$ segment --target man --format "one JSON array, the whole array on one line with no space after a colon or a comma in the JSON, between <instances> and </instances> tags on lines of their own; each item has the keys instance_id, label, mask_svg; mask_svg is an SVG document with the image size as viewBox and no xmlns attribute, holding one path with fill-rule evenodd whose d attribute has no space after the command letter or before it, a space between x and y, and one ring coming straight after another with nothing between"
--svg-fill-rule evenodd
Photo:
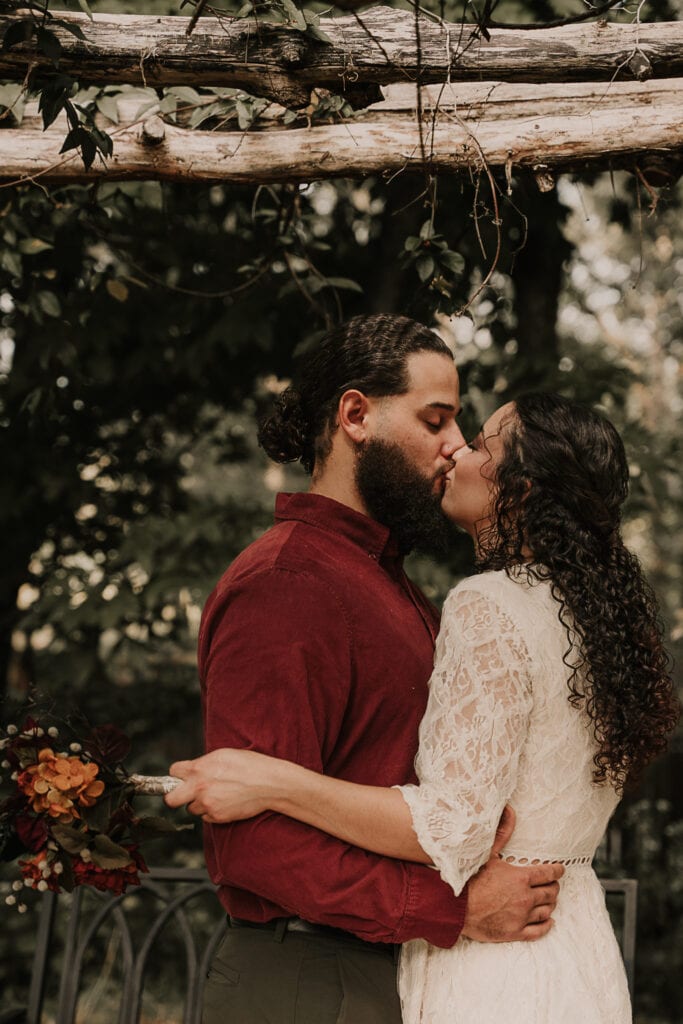
<instances>
[{"instance_id":1,"label":"man","mask_svg":"<svg viewBox=\"0 0 683 1024\"><path fill-rule=\"evenodd\" d=\"M229 1020L278 1024L400 1024L395 974L395 948L417 937L447 948L462 934L481 941L530 940L548 932L562 868L550 865L514 869L494 856L458 898L431 868L373 855L278 814L267 814L229 825L220 825L220 747L252 747L355 782L386 786L412 781L419 722L425 707L439 616L402 570L402 557L410 548L439 546L449 531L439 503L454 452L465 443L455 420L460 410L457 374L450 351L434 333L407 318L380 315L356 318L332 332L305 361L298 386L285 392L259 435L264 448L279 462L300 459L313 476L309 493L278 496L275 526L242 553L219 582L204 610L199 646L207 756L170 767L185 782L166 800L172 807L184 803L206 820L206 861L229 917L229 929L212 967L205 994L205 1024ZM510 835L508 824L498 846Z\"/></svg>"}]
</instances>

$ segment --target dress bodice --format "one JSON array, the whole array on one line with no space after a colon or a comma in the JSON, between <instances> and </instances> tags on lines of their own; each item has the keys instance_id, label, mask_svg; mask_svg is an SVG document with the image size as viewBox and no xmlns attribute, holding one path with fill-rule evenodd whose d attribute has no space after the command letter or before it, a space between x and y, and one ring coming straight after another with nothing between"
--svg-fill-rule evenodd
<instances>
[{"instance_id":1,"label":"dress bodice","mask_svg":"<svg viewBox=\"0 0 683 1024\"><path fill-rule=\"evenodd\" d=\"M516 812L516 827L503 856L514 862L555 861L589 863L619 799L610 783L596 784L592 778L597 748L592 725L583 707L574 707L568 699L571 658L567 631L558 616L560 606L548 581L528 582L524 576L510 578L502 572L489 572L463 581L449 595L444 606L427 710L421 725L416 769L421 785L400 787L408 803L421 844L456 892L487 859L504 804L510 803Z\"/></svg>"}]
</instances>

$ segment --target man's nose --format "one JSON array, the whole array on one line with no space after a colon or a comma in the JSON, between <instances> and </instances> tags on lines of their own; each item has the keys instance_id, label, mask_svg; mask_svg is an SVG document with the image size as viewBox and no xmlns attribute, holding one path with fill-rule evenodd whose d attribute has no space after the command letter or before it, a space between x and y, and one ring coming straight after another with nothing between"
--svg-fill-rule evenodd
<instances>
[{"instance_id":1,"label":"man's nose","mask_svg":"<svg viewBox=\"0 0 683 1024\"><path fill-rule=\"evenodd\" d=\"M444 441L442 447L442 453L444 457L452 459L455 452L465 446L465 439L457 423L453 423L452 427Z\"/></svg>"}]
</instances>

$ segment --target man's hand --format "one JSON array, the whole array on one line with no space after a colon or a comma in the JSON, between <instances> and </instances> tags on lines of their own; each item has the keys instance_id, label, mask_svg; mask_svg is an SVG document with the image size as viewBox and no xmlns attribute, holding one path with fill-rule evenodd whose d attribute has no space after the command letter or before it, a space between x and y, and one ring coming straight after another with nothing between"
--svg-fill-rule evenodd
<instances>
[{"instance_id":1,"label":"man's hand","mask_svg":"<svg viewBox=\"0 0 683 1024\"><path fill-rule=\"evenodd\" d=\"M176 762L170 766L169 774L182 780L180 785L165 796L166 805L175 808L187 804L188 811L201 817L206 822L227 822L249 818L261 813L268 808L268 795L272 778L276 774L277 762L267 756L251 751L225 748L216 750L193 760Z\"/></svg>"},{"instance_id":2,"label":"man's hand","mask_svg":"<svg viewBox=\"0 0 683 1024\"><path fill-rule=\"evenodd\" d=\"M564 873L562 864L540 864L524 867L514 866L500 859L500 852L508 841L514 828L515 816L511 808L506 807L498 827L496 838L489 860L470 881L468 887L468 907L462 935L480 942L533 941L547 934L553 924L551 916L555 908L559 891L559 880Z\"/></svg>"}]
</instances>

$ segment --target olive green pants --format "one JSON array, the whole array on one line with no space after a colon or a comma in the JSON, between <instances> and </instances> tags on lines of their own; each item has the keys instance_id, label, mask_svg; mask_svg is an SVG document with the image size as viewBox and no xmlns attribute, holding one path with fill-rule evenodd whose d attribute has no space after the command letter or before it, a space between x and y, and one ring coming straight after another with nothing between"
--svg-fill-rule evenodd
<instances>
[{"instance_id":1,"label":"olive green pants","mask_svg":"<svg viewBox=\"0 0 683 1024\"><path fill-rule=\"evenodd\" d=\"M389 951L349 938L229 926L211 965L204 989L203 1024L401 1024L401 1013L397 990L396 958Z\"/></svg>"}]
</instances>

